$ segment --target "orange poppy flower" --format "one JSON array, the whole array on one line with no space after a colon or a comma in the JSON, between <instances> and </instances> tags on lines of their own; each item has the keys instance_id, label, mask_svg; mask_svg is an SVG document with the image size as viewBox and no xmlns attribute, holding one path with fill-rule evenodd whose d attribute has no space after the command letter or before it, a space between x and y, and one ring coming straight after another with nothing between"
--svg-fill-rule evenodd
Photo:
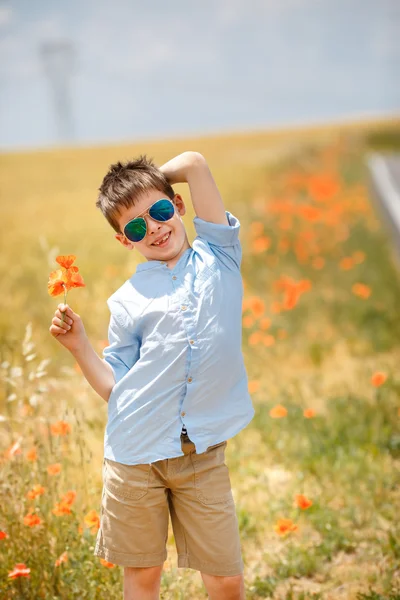
<instances>
[{"instance_id":1,"label":"orange poppy flower","mask_svg":"<svg viewBox=\"0 0 400 600\"><path fill-rule=\"evenodd\" d=\"M249 336L249 340L248 341L250 346L252 346L256 345L262 341L263 337L262 333L259 331L255 331Z\"/></svg>"},{"instance_id":2,"label":"orange poppy flower","mask_svg":"<svg viewBox=\"0 0 400 600\"><path fill-rule=\"evenodd\" d=\"M271 325L271 319L267 317L265 317L260 320L260 328L264 330L269 328Z\"/></svg>"},{"instance_id":3,"label":"orange poppy flower","mask_svg":"<svg viewBox=\"0 0 400 600\"><path fill-rule=\"evenodd\" d=\"M113 568L115 566L114 564L109 562L102 558L100 558L100 563L104 566L108 568Z\"/></svg>"},{"instance_id":4,"label":"orange poppy flower","mask_svg":"<svg viewBox=\"0 0 400 600\"><path fill-rule=\"evenodd\" d=\"M10 536L4 531L0 531L0 540L8 538Z\"/></svg>"},{"instance_id":5,"label":"orange poppy flower","mask_svg":"<svg viewBox=\"0 0 400 600\"><path fill-rule=\"evenodd\" d=\"M38 496L43 495L45 491L45 488L39 484L37 484L33 486L32 490L28 491L29 492L25 495L30 499L34 499Z\"/></svg>"},{"instance_id":6,"label":"orange poppy flower","mask_svg":"<svg viewBox=\"0 0 400 600\"><path fill-rule=\"evenodd\" d=\"M84 521L87 527L92 527L91 532L95 534L96 530L100 527L100 521L99 517L97 513L93 508L92 510L88 512L84 518Z\"/></svg>"},{"instance_id":7,"label":"orange poppy flower","mask_svg":"<svg viewBox=\"0 0 400 600\"><path fill-rule=\"evenodd\" d=\"M260 382L257 380L252 380L248 382L248 390L250 394L256 393L259 390L260 386Z\"/></svg>"},{"instance_id":8,"label":"orange poppy flower","mask_svg":"<svg viewBox=\"0 0 400 600\"><path fill-rule=\"evenodd\" d=\"M295 503L300 509L304 510L308 508L312 505L312 501L306 497L307 496L301 494L297 494L295 497Z\"/></svg>"},{"instance_id":9,"label":"orange poppy flower","mask_svg":"<svg viewBox=\"0 0 400 600\"><path fill-rule=\"evenodd\" d=\"M341 270L350 270L354 265L354 259L350 257L345 257L340 261L339 266Z\"/></svg>"},{"instance_id":10,"label":"orange poppy flower","mask_svg":"<svg viewBox=\"0 0 400 600\"><path fill-rule=\"evenodd\" d=\"M281 418L286 416L287 414L287 410L283 405L279 404L275 406L269 411L271 418Z\"/></svg>"},{"instance_id":11,"label":"orange poppy flower","mask_svg":"<svg viewBox=\"0 0 400 600\"><path fill-rule=\"evenodd\" d=\"M360 283L354 283L352 287L352 291L353 293L361 298L366 299L371 295L371 288L368 286L364 284Z\"/></svg>"},{"instance_id":12,"label":"orange poppy flower","mask_svg":"<svg viewBox=\"0 0 400 600\"><path fill-rule=\"evenodd\" d=\"M15 579L19 577L30 577L30 569L26 567L27 566L23 563L17 563L14 567L13 571L12 571L8 573L8 577L12 579Z\"/></svg>"},{"instance_id":13,"label":"orange poppy flower","mask_svg":"<svg viewBox=\"0 0 400 600\"><path fill-rule=\"evenodd\" d=\"M59 474L62 468L60 463L56 463L51 465L50 464L47 468L47 471L49 475L54 475Z\"/></svg>"},{"instance_id":14,"label":"orange poppy flower","mask_svg":"<svg viewBox=\"0 0 400 600\"><path fill-rule=\"evenodd\" d=\"M268 249L271 245L271 239L267 236L264 235L255 239L252 244L252 249L254 253L260 253Z\"/></svg>"},{"instance_id":15,"label":"orange poppy flower","mask_svg":"<svg viewBox=\"0 0 400 600\"><path fill-rule=\"evenodd\" d=\"M305 418L312 418L316 415L316 411L314 409L310 408L303 410L303 414Z\"/></svg>"},{"instance_id":16,"label":"orange poppy flower","mask_svg":"<svg viewBox=\"0 0 400 600\"><path fill-rule=\"evenodd\" d=\"M243 327L248 328L249 328L253 325L255 321L253 316L249 315L247 315L243 317Z\"/></svg>"},{"instance_id":17,"label":"orange poppy flower","mask_svg":"<svg viewBox=\"0 0 400 600\"><path fill-rule=\"evenodd\" d=\"M32 447L26 454L26 459L33 462L37 460L37 451L35 447Z\"/></svg>"},{"instance_id":18,"label":"orange poppy flower","mask_svg":"<svg viewBox=\"0 0 400 600\"><path fill-rule=\"evenodd\" d=\"M70 505L61 501L60 503L56 503L54 509L52 509L52 513L56 515L57 516L62 516L71 514L71 510Z\"/></svg>"},{"instance_id":19,"label":"orange poppy flower","mask_svg":"<svg viewBox=\"0 0 400 600\"><path fill-rule=\"evenodd\" d=\"M258 318L262 316L265 310L265 303L260 297L254 296L250 298L249 299L249 307L252 312L254 317Z\"/></svg>"},{"instance_id":20,"label":"orange poppy flower","mask_svg":"<svg viewBox=\"0 0 400 600\"><path fill-rule=\"evenodd\" d=\"M61 502L62 502L71 506L75 500L76 498L77 492L73 490L68 490L62 497Z\"/></svg>"},{"instance_id":21,"label":"orange poppy flower","mask_svg":"<svg viewBox=\"0 0 400 600\"><path fill-rule=\"evenodd\" d=\"M387 374L383 372L375 372L371 378L371 382L373 386L378 387L384 384L387 378Z\"/></svg>"},{"instance_id":22,"label":"orange poppy flower","mask_svg":"<svg viewBox=\"0 0 400 600\"><path fill-rule=\"evenodd\" d=\"M59 270L52 271L49 276L48 287L48 292L51 296L55 297L65 292L67 288L67 278L65 273L61 269L57 269Z\"/></svg>"},{"instance_id":23,"label":"orange poppy flower","mask_svg":"<svg viewBox=\"0 0 400 600\"><path fill-rule=\"evenodd\" d=\"M67 550L66 552L65 550L55 562L55 567L60 566L60 564L67 562L68 558Z\"/></svg>"},{"instance_id":24,"label":"orange poppy flower","mask_svg":"<svg viewBox=\"0 0 400 600\"><path fill-rule=\"evenodd\" d=\"M262 338L262 343L263 341L264 346L269 347L275 344L275 339L273 335L266 335L264 334Z\"/></svg>"},{"instance_id":25,"label":"orange poppy flower","mask_svg":"<svg viewBox=\"0 0 400 600\"><path fill-rule=\"evenodd\" d=\"M42 520L40 518L36 513L32 513L30 512L25 516L23 520L24 524L30 527L33 527L41 524Z\"/></svg>"},{"instance_id":26,"label":"orange poppy flower","mask_svg":"<svg viewBox=\"0 0 400 600\"><path fill-rule=\"evenodd\" d=\"M50 426L51 432L54 435L64 436L69 433L70 433L71 429L71 428L70 424L66 422L61 420L62 421L58 421Z\"/></svg>"},{"instance_id":27,"label":"orange poppy flower","mask_svg":"<svg viewBox=\"0 0 400 600\"><path fill-rule=\"evenodd\" d=\"M61 268L51 272L49 277L48 286L48 293L54 297L64 293L64 304L66 304L67 296L68 291L72 288L79 287L85 287L85 284L81 275L80 275L78 267L71 265L77 257L74 255L60 255L56 257L56 261L61 265ZM64 311L62 314L62 322L64 319Z\"/></svg>"},{"instance_id":28,"label":"orange poppy flower","mask_svg":"<svg viewBox=\"0 0 400 600\"><path fill-rule=\"evenodd\" d=\"M274 527L274 529L278 534L282 536L285 535L290 532L298 530L298 526L290 519L280 518L277 522Z\"/></svg>"},{"instance_id":29,"label":"orange poppy flower","mask_svg":"<svg viewBox=\"0 0 400 600\"><path fill-rule=\"evenodd\" d=\"M336 178L331 175L327 174L323 174L321 175L317 175L310 178L308 186L308 191L310 195L315 201L320 202L329 201L339 192L340 186L339 182Z\"/></svg>"},{"instance_id":30,"label":"orange poppy flower","mask_svg":"<svg viewBox=\"0 0 400 600\"><path fill-rule=\"evenodd\" d=\"M56 262L66 269L69 269L73 263L76 259L76 255L60 255L56 257Z\"/></svg>"}]
</instances>

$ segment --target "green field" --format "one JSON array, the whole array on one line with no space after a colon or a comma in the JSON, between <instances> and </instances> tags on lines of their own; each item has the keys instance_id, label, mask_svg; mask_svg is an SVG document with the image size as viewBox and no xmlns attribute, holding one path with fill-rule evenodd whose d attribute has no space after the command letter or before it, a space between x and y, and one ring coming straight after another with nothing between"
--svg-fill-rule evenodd
<instances>
[{"instance_id":1,"label":"green field","mask_svg":"<svg viewBox=\"0 0 400 600\"><path fill-rule=\"evenodd\" d=\"M245 289L243 308L243 351L256 413L250 426L228 441L226 453L241 532L247 599L307 600L311 599L400 600L400 373L400 276L390 241L369 194L365 157L370 150L400 147L400 123L383 122L139 143L128 146L58 150L0 155L1 220L3 225L0 264L2 309L0 315L1 359L0 418L0 533L0 587L0 599L116 599L122 596L122 568L102 564L93 554L102 489L103 436L108 405L90 388L70 354L48 333L54 311L63 297L51 298L47 291L47 281L58 254L73 254L87 287L70 290L67 303L81 316L91 342L99 355L106 344L109 315L106 300L134 271L139 257L121 246L95 204L99 184L110 163L146 153L159 165L185 150L195 150L205 155L227 207L241 221L242 271ZM160 596L166 600L195 600L208 597L198 572L178 568L171 525ZM183 196L189 210L184 218L190 240L194 240L193 214L187 185L173 186ZM8 577L18 562L30 569L29 577ZM280 519L290 519L294 529L284 535L276 530ZM311 501L309 508L300 508L294 500L299 493ZM56 509L65 493L72 492L65 512ZM50 474L47 467L58 464L59 473ZM66 424L63 431L54 427L59 420ZM56 567L55 561L63 555L67 559Z\"/></svg>"}]
</instances>

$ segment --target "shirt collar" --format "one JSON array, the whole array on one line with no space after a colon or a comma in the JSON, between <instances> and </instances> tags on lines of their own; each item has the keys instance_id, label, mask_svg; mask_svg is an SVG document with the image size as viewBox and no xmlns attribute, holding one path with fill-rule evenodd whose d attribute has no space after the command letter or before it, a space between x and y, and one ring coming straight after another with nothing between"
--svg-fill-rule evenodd
<instances>
[{"instance_id":1,"label":"shirt collar","mask_svg":"<svg viewBox=\"0 0 400 600\"><path fill-rule=\"evenodd\" d=\"M154 260L151 260L138 264L136 268L136 273L138 273L159 267L164 267L167 263L167 261ZM172 271L177 272L181 270L186 264L187 259L189 258L189 254L194 249L191 247L186 249L179 259L175 266L171 269L168 269L171 273Z\"/></svg>"}]
</instances>

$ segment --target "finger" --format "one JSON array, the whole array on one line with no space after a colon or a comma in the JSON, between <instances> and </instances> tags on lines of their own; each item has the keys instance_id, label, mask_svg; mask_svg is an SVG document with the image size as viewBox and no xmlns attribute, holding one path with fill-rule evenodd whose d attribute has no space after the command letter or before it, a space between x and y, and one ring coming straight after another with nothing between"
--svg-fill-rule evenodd
<instances>
[{"instance_id":1,"label":"finger","mask_svg":"<svg viewBox=\"0 0 400 600\"><path fill-rule=\"evenodd\" d=\"M69 324L57 317L54 317L52 321L53 324L57 326L67 330L71 329L71 325Z\"/></svg>"},{"instance_id":2,"label":"finger","mask_svg":"<svg viewBox=\"0 0 400 600\"><path fill-rule=\"evenodd\" d=\"M73 319L67 316L65 316L65 313L63 313L58 308L55 312L55 315L56 317L61 319L63 314L64 316L63 322L68 322L66 323L71 324L73 323Z\"/></svg>"},{"instance_id":3,"label":"finger","mask_svg":"<svg viewBox=\"0 0 400 600\"><path fill-rule=\"evenodd\" d=\"M53 324L50 328L49 330L51 334L55 336L60 334L64 334L68 332L67 331Z\"/></svg>"},{"instance_id":4,"label":"finger","mask_svg":"<svg viewBox=\"0 0 400 600\"><path fill-rule=\"evenodd\" d=\"M67 315L72 316L73 312L71 308L70 308L68 304L66 304L60 303L57 308L62 312L66 314Z\"/></svg>"}]
</instances>

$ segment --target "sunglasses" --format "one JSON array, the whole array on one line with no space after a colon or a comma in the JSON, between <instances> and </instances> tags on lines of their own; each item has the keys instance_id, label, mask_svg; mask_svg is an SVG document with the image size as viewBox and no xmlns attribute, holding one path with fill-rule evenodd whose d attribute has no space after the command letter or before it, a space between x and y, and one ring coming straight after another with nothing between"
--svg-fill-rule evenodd
<instances>
[{"instance_id":1,"label":"sunglasses","mask_svg":"<svg viewBox=\"0 0 400 600\"><path fill-rule=\"evenodd\" d=\"M175 208L171 200L164 198L157 201L140 215L144 215L148 214L153 220L160 222L168 221L174 216ZM125 225L123 229L123 232L127 239L133 242L139 242L144 238L147 232L147 224L145 219L141 216L134 218Z\"/></svg>"}]
</instances>

